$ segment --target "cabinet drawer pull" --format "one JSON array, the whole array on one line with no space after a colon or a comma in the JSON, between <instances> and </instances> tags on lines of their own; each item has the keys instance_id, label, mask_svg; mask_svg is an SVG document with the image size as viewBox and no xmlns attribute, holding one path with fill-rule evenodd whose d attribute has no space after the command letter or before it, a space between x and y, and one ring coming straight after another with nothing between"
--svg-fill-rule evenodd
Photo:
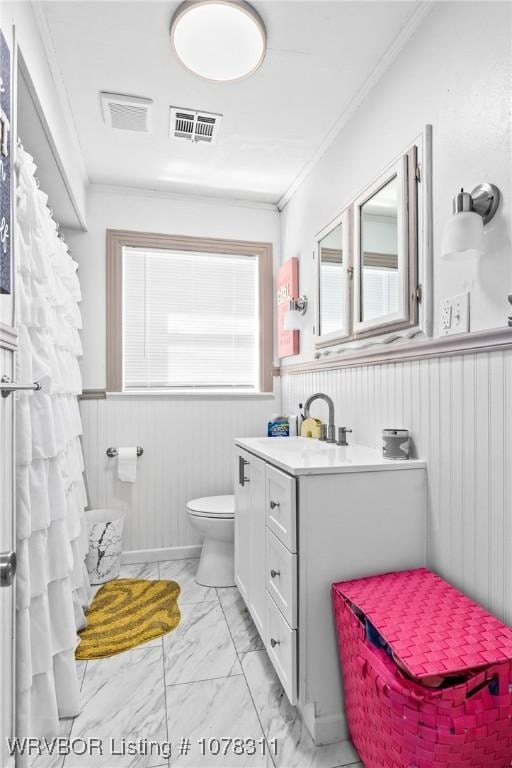
<instances>
[{"instance_id":1,"label":"cabinet drawer pull","mask_svg":"<svg viewBox=\"0 0 512 768\"><path fill-rule=\"evenodd\" d=\"M239 455L239 485L244 486L248 481L249 483L249 478L245 476L245 466L249 464L249 461L248 461Z\"/></svg>"},{"instance_id":2,"label":"cabinet drawer pull","mask_svg":"<svg viewBox=\"0 0 512 768\"><path fill-rule=\"evenodd\" d=\"M270 503L270 509L272 509L272 510L277 507L278 509L280 506L280 502L278 502L271 500Z\"/></svg>"},{"instance_id":3,"label":"cabinet drawer pull","mask_svg":"<svg viewBox=\"0 0 512 768\"><path fill-rule=\"evenodd\" d=\"M271 569L270 574L272 578L274 578L281 575L279 570Z\"/></svg>"},{"instance_id":4,"label":"cabinet drawer pull","mask_svg":"<svg viewBox=\"0 0 512 768\"><path fill-rule=\"evenodd\" d=\"M270 643L272 648L280 644L280 641L273 638L271 638Z\"/></svg>"}]
</instances>

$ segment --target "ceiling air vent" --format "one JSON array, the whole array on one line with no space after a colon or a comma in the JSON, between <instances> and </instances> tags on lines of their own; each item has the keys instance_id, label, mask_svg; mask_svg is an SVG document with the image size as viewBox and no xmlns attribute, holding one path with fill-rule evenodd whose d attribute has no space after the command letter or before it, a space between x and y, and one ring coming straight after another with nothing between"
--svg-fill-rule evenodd
<instances>
[{"instance_id":1,"label":"ceiling air vent","mask_svg":"<svg viewBox=\"0 0 512 768\"><path fill-rule=\"evenodd\" d=\"M216 141L222 115L175 107L170 107L170 136L173 138L184 139L194 142L213 143Z\"/></svg>"},{"instance_id":2,"label":"ceiling air vent","mask_svg":"<svg viewBox=\"0 0 512 768\"><path fill-rule=\"evenodd\" d=\"M101 92L101 101L104 119L108 127L119 129L146 133L150 131L150 124L151 110L153 102L151 99L120 94Z\"/></svg>"}]
</instances>

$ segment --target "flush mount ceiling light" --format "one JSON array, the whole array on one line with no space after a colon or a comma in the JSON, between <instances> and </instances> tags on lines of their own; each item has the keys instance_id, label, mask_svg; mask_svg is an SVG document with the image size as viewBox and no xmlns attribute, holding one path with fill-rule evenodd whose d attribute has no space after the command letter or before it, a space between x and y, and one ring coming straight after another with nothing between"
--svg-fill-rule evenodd
<instances>
[{"instance_id":1,"label":"flush mount ceiling light","mask_svg":"<svg viewBox=\"0 0 512 768\"><path fill-rule=\"evenodd\" d=\"M248 76L256 71L263 61L266 50L266 33L264 24L258 13L247 3L240 0L186 0L177 10L173 18L170 31L172 45L179 59L193 73L210 80L224 82L237 80Z\"/></svg>"}]
</instances>

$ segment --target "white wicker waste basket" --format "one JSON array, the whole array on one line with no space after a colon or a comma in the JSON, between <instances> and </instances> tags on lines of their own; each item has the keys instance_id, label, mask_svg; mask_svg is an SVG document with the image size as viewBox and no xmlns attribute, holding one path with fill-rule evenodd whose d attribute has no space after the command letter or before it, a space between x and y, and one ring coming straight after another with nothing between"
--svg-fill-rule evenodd
<instances>
[{"instance_id":1,"label":"white wicker waste basket","mask_svg":"<svg viewBox=\"0 0 512 768\"><path fill-rule=\"evenodd\" d=\"M86 511L88 526L89 547L86 564L91 584L102 584L116 578L119 574L122 550L122 542L125 513L119 510L104 508L106 509L94 509Z\"/></svg>"}]
</instances>

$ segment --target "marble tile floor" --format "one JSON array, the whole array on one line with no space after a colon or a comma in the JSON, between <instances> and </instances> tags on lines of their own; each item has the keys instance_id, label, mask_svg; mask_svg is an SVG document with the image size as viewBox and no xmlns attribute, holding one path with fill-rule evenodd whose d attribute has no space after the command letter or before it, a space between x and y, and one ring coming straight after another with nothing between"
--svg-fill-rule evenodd
<instances>
[{"instance_id":1,"label":"marble tile floor","mask_svg":"<svg viewBox=\"0 0 512 768\"><path fill-rule=\"evenodd\" d=\"M167 635L112 658L77 663L81 682L82 710L75 719L61 720L60 736L69 737L80 748L86 739L102 739L103 755L98 750L82 755L41 755L31 761L30 768L169 768L209 768L214 765L229 768L363 768L355 751L348 741L316 748L293 707L288 702L265 651L260 637L236 588L214 589L199 586L193 581L198 560L187 560L123 565L119 577L175 579L182 586L179 601L182 617L179 627ZM252 739L256 749L255 755L222 754L224 742L212 742L213 752L220 746L220 753L203 755L200 740L231 738ZM151 746L150 742L171 743L171 757ZM188 755L178 754L181 739L191 740ZM129 742L137 742L137 754L129 754ZM116 752L125 754L111 754L112 738ZM277 744L277 754L273 754L273 743Z\"/></svg>"}]
</instances>

